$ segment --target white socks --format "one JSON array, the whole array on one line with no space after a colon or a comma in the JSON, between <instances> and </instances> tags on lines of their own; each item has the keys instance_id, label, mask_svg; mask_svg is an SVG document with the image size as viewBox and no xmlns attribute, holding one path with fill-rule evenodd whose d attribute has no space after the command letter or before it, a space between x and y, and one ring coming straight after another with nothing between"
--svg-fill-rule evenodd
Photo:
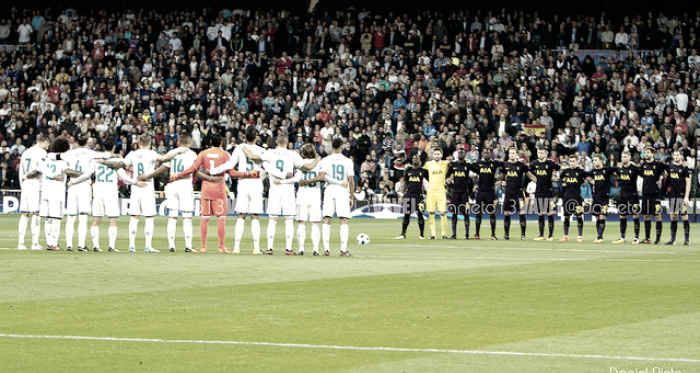
<instances>
[{"instance_id":1,"label":"white socks","mask_svg":"<svg viewBox=\"0 0 700 373\"><path fill-rule=\"evenodd\" d=\"M169 246L170 250L171 249L175 248L176 224L177 226L177 217L173 218L171 216L168 220L167 227L167 234Z\"/></svg>"},{"instance_id":2,"label":"white socks","mask_svg":"<svg viewBox=\"0 0 700 373\"><path fill-rule=\"evenodd\" d=\"M349 225L345 224L341 224L340 227L340 231L341 251L346 253L347 249L349 234Z\"/></svg>"},{"instance_id":3,"label":"white socks","mask_svg":"<svg viewBox=\"0 0 700 373\"><path fill-rule=\"evenodd\" d=\"M260 250L260 235L261 231L260 227L260 223L258 219L252 219L251 224L251 229L253 237L254 245L254 251L257 251L256 252Z\"/></svg>"},{"instance_id":4,"label":"white socks","mask_svg":"<svg viewBox=\"0 0 700 373\"><path fill-rule=\"evenodd\" d=\"M88 228L87 230L88 224L88 215L79 215L78 220L78 247L83 248L85 248L86 244L85 242L86 240L87 234Z\"/></svg>"},{"instance_id":5,"label":"white socks","mask_svg":"<svg viewBox=\"0 0 700 373\"><path fill-rule=\"evenodd\" d=\"M286 237L285 246L286 250L290 251L292 250L292 246L294 235L294 226L293 219L289 218L285 218L285 239Z\"/></svg>"},{"instance_id":6,"label":"white socks","mask_svg":"<svg viewBox=\"0 0 700 373\"><path fill-rule=\"evenodd\" d=\"M152 248L152 242L154 227L154 219L155 218L151 217L149 218L145 218L145 247L148 248Z\"/></svg>"},{"instance_id":7,"label":"white socks","mask_svg":"<svg viewBox=\"0 0 700 373\"><path fill-rule=\"evenodd\" d=\"M52 228L53 232L52 233L52 246L54 247L58 247L58 243L60 235L61 221L61 219L53 219Z\"/></svg>"},{"instance_id":8,"label":"white socks","mask_svg":"<svg viewBox=\"0 0 700 373\"><path fill-rule=\"evenodd\" d=\"M93 248L100 248L99 243L100 230L99 226L91 226L90 231L92 241L93 245Z\"/></svg>"},{"instance_id":9,"label":"white socks","mask_svg":"<svg viewBox=\"0 0 700 373\"><path fill-rule=\"evenodd\" d=\"M304 247L306 236L306 225L300 224L298 224L297 231L298 250L300 253L304 252Z\"/></svg>"},{"instance_id":10,"label":"white socks","mask_svg":"<svg viewBox=\"0 0 700 373\"><path fill-rule=\"evenodd\" d=\"M53 223L53 219L52 218L48 218L46 219L45 220L45 225L44 229L47 246L51 247L52 245L52 235L53 231L52 227Z\"/></svg>"},{"instance_id":11,"label":"white socks","mask_svg":"<svg viewBox=\"0 0 700 373\"><path fill-rule=\"evenodd\" d=\"M108 229L109 244L109 248L110 248L114 249L115 247L118 231L118 230L117 226L110 226Z\"/></svg>"},{"instance_id":12,"label":"white socks","mask_svg":"<svg viewBox=\"0 0 700 373\"><path fill-rule=\"evenodd\" d=\"M73 215L68 215L66 225L65 232L66 230L66 243L68 248L72 248L73 246L73 237L75 228L74 226L77 216Z\"/></svg>"},{"instance_id":13,"label":"white socks","mask_svg":"<svg viewBox=\"0 0 700 373\"><path fill-rule=\"evenodd\" d=\"M331 228L330 224L323 224L322 231L323 242L324 250L326 251L330 251L329 244L330 246L330 234Z\"/></svg>"},{"instance_id":14,"label":"white socks","mask_svg":"<svg viewBox=\"0 0 700 373\"><path fill-rule=\"evenodd\" d=\"M40 216L36 215L32 215L31 226L32 240L32 244L33 246L38 245L39 241L40 229L40 220L41 220Z\"/></svg>"},{"instance_id":15,"label":"white socks","mask_svg":"<svg viewBox=\"0 0 700 373\"><path fill-rule=\"evenodd\" d=\"M270 219L268 222L267 235L267 242L268 250L273 250L274 244L274 240L275 238L277 221L275 220Z\"/></svg>"},{"instance_id":16,"label":"white socks","mask_svg":"<svg viewBox=\"0 0 700 373\"><path fill-rule=\"evenodd\" d=\"M29 217L27 216L21 215L19 222L18 231L18 239L19 245L24 245L24 243Z\"/></svg>"},{"instance_id":17,"label":"white socks","mask_svg":"<svg viewBox=\"0 0 700 373\"><path fill-rule=\"evenodd\" d=\"M320 230L318 225L316 224L315 224L311 226L311 238L314 252L318 252L319 247L320 235Z\"/></svg>"},{"instance_id":18,"label":"white socks","mask_svg":"<svg viewBox=\"0 0 700 373\"><path fill-rule=\"evenodd\" d=\"M193 226L192 223L192 213L183 213L183 229L185 237L185 247L188 249L192 249Z\"/></svg>"},{"instance_id":19,"label":"white socks","mask_svg":"<svg viewBox=\"0 0 700 373\"><path fill-rule=\"evenodd\" d=\"M131 217L129 223L129 248L135 248L135 241L136 235L138 228L139 220L140 219ZM109 247L112 248L111 244Z\"/></svg>"},{"instance_id":20,"label":"white socks","mask_svg":"<svg viewBox=\"0 0 700 373\"><path fill-rule=\"evenodd\" d=\"M234 251L239 251L240 249L240 244L244 233L245 223L245 218L238 218L235 225L235 236Z\"/></svg>"}]
</instances>

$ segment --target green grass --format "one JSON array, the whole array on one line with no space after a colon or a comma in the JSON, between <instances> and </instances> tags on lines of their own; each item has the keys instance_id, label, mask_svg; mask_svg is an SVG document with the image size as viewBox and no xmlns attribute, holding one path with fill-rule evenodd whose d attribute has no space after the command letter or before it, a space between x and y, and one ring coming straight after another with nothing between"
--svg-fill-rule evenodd
<instances>
[{"instance_id":1,"label":"green grass","mask_svg":"<svg viewBox=\"0 0 700 373\"><path fill-rule=\"evenodd\" d=\"M0 371L7 372L171 372L605 372L659 367L682 372L700 372L700 251L697 246L611 245L610 240L617 237L618 224L608 224L607 244L592 245L593 225L587 222L585 243L498 241L392 240L400 232L400 221L351 220L351 258L338 257L338 228L333 225L332 257L311 257L310 236L307 240L307 257L280 256L284 243L282 223L278 228L276 256L253 256L248 222L242 255L185 254L178 224L179 253L97 253L0 250L0 335ZM16 216L0 216L0 247L16 248ZM154 247L166 251L165 219L157 219ZM120 218L118 248L127 248L127 218ZM358 247L353 238L362 231L372 238L370 246ZM95 337L86 340L36 338L31 335ZM232 247L233 218L228 221L228 248ZM94 338L155 339L164 341L100 340ZM696 224L692 226L691 242L700 242ZM210 242L216 243L215 222L210 223ZM418 236L415 219L409 228L409 236ZM106 222L102 229L102 246L106 247ZM537 222L529 222L531 236ZM194 341L236 342L223 344ZM555 232L562 234L559 221ZM141 235L136 247L143 247Z\"/></svg>"}]
</instances>

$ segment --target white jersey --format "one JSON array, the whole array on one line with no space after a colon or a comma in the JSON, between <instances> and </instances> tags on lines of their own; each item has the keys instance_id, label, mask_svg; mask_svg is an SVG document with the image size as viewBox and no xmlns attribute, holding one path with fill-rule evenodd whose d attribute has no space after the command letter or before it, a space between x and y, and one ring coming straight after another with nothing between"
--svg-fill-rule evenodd
<instances>
[{"instance_id":1,"label":"white jersey","mask_svg":"<svg viewBox=\"0 0 700 373\"><path fill-rule=\"evenodd\" d=\"M37 177L33 179L25 179L27 174L28 174L35 170L40 172L42 171L41 167L48 152L37 146L34 146L22 153L20 164L19 177L20 177L21 189L24 191L38 192L42 190L42 181L43 177Z\"/></svg>"},{"instance_id":2,"label":"white jersey","mask_svg":"<svg viewBox=\"0 0 700 373\"><path fill-rule=\"evenodd\" d=\"M297 192L297 205L321 205L321 182L314 182L316 183L307 184L303 186L300 186ZM301 170L297 171L301 176L301 180L310 180L316 178L322 171L320 161L312 170L306 171Z\"/></svg>"},{"instance_id":3,"label":"white jersey","mask_svg":"<svg viewBox=\"0 0 700 373\"><path fill-rule=\"evenodd\" d=\"M129 153L123 161L124 164L132 169L132 177L135 179L143 175L147 175L153 172L155 169L156 162L160 155L155 151L148 149L139 149ZM146 181L147 186L143 188L139 188L139 192L149 192L152 194L154 191L154 183L152 178Z\"/></svg>"},{"instance_id":4,"label":"white jersey","mask_svg":"<svg viewBox=\"0 0 700 373\"><path fill-rule=\"evenodd\" d=\"M232 155L228 162L233 162L233 167L237 167L237 171L256 171L260 172L263 170L261 163L256 163L248 159L243 151L237 147L232 154ZM254 190L258 189L262 190L263 186L262 182L262 178L242 178L238 180L238 190L240 191L246 189ZM244 144L240 146L247 148L251 152L256 155L263 157L265 149L256 145Z\"/></svg>"},{"instance_id":5,"label":"white jersey","mask_svg":"<svg viewBox=\"0 0 700 373\"><path fill-rule=\"evenodd\" d=\"M75 183L79 183L88 179L94 175L93 194L94 197L116 197L118 193L118 178L131 185L135 183L135 181L129 177L123 169L115 170L104 165L98 163L93 159L88 168L81 176L73 181ZM115 158L111 158L107 161L122 161L122 159Z\"/></svg>"},{"instance_id":6,"label":"white jersey","mask_svg":"<svg viewBox=\"0 0 700 373\"><path fill-rule=\"evenodd\" d=\"M54 199L61 200L65 200L66 188L66 177L65 170L70 168L67 162L63 160L52 160L47 158L42 164L42 199L45 200ZM60 175L63 179L60 181L54 179L55 175Z\"/></svg>"},{"instance_id":7,"label":"white jersey","mask_svg":"<svg viewBox=\"0 0 700 373\"><path fill-rule=\"evenodd\" d=\"M283 148L274 148L276 149L266 151L260 158L263 160L265 169L278 175L282 176L290 173L294 173L295 169L300 168L306 163L299 154L294 151ZM284 186L288 184L276 185L270 183L270 188ZM277 179L274 176L270 175L271 180Z\"/></svg>"},{"instance_id":8,"label":"white jersey","mask_svg":"<svg viewBox=\"0 0 700 373\"><path fill-rule=\"evenodd\" d=\"M354 177L354 166L352 160L340 154L332 154L321 160L321 171L326 172L326 179L333 179L339 182L347 181L349 177ZM326 193L338 192L349 193L349 186L343 187L339 184L328 183L326 186Z\"/></svg>"},{"instance_id":9,"label":"white jersey","mask_svg":"<svg viewBox=\"0 0 700 373\"><path fill-rule=\"evenodd\" d=\"M67 151L60 157L64 160L68 162L70 168L77 172L83 173L85 168L86 170L89 166L91 161L99 156L100 153L98 153L88 148L78 148ZM91 184L91 180L87 179L85 184Z\"/></svg>"},{"instance_id":10,"label":"white jersey","mask_svg":"<svg viewBox=\"0 0 700 373\"><path fill-rule=\"evenodd\" d=\"M171 176L182 172L192 166L195 162L197 158L197 154L193 150L189 150L184 153L179 154L172 159L168 162L163 165L170 169L170 174ZM187 175L187 176L171 183L171 187L190 186L188 187L192 188L192 175Z\"/></svg>"}]
</instances>

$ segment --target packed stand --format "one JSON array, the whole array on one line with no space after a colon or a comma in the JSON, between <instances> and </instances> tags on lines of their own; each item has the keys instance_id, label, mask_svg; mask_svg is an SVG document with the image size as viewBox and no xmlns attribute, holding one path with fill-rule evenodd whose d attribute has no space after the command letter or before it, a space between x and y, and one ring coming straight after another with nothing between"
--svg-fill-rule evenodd
<instances>
[{"instance_id":1,"label":"packed stand","mask_svg":"<svg viewBox=\"0 0 700 373\"><path fill-rule=\"evenodd\" d=\"M697 85L700 62L695 41L700 15L632 14L617 22L602 14L595 16L574 15L545 18L522 11L429 13L376 15L365 9L296 14L285 11L244 10L138 11L80 13L73 9L52 8L45 11L12 10L0 23L0 110L3 188L18 189L18 166L21 153L34 144L37 133L74 139L81 133L90 133L97 148L107 136L116 139L115 153L124 156L136 147L139 134L151 133L156 151L162 154L177 146L179 133L190 132L195 151L209 147L211 134L221 133L226 151L244 141L245 127L256 126L261 146L271 148L277 135L288 135L290 147L297 149L311 141L321 156L330 153L332 139L344 138L344 154L354 159L358 204L372 200L395 201L405 182L402 176L413 154L425 161L431 149L439 147L448 159L461 147L467 151L467 159L478 160L481 150L489 148L494 159L505 159L509 147L517 147L520 157L530 162L538 147L546 148L556 162L578 152L587 171L593 167L592 156L602 154L607 165L616 166L624 149L629 149L635 161L643 158L644 145L651 144L658 149L655 158L668 161L672 149L680 148L693 168L700 157L700 99ZM606 58L576 57L577 49L607 49L615 52ZM526 129L525 123L547 126L542 136Z\"/></svg>"}]
</instances>

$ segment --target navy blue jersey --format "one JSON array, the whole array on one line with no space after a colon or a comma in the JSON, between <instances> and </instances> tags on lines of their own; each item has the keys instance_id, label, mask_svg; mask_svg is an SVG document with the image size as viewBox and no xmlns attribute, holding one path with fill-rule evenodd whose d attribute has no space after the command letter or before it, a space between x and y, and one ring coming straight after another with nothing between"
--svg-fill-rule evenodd
<instances>
[{"instance_id":1,"label":"navy blue jersey","mask_svg":"<svg viewBox=\"0 0 700 373\"><path fill-rule=\"evenodd\" d=\"M469 165L469 169L474 172L478 175L478 192L494 191L495 183L495 175L498 170L503 167L503 162L491 160L481 160L476 162Z\"/></svg>"},{"instance_id":2,"label":"navy blue jersey","mask_svg":"<svg viewBox=\"0 0 700 373\"><path fill-rule=\"evenodd\" d=\"M659 179L667 168L666 164L658 161L648 162L642 162L641 171L643 180L642 189L642 193L645 195L659 195L659 188L657 183Z\"/></svg>"},{"instance_id":3,"label":"navy blue jersey","mask_svg":"<svg viewBox=\"0 0 700 373\"><path fill-rule=\"evenodd\" d=\"M552 193L552 176L555 171L560 169L560 166L555 162L548 159L542 162L538 160L533 161L529 166L530 170L536 178L536 189L535 194L541 194Z\"/></svg>"},{"instance_id":4,"label":"navy blue jersey","mask_svg":"<svg viewBox=\"0 0 700 373\"><path fill-rule=\"evenodd\" d=\"M617 182L620 189L620 196L637 196L638 192L637 181L639 176L641 176L641 168L632 164L627 167L620 167L617 172L618 174Z\"/></svg>"},{"instance_id":5,"label":"navy blue jersey","mask_svg":"<svg viewBox=\"0 0 700 373\"><path fill-rule=\"evenodd\" d=\"M511 193L515 193L523 190L523 176L529 171L529 166L525 163L521 161L514 162L505 162L504 167L506 186L506 191Z\"/></svg>"},{"instance_id":6,"label":"navy blue jersey","mask_svg":"<svg viewBox=\"0 0 700 373\"><path fill-rule=\"evenodd\" d=\"M678 166L674 164L667 167L668 176L667 180L668 192L668 197L685 197L686 185L686 178L690 177L690 172L688 168L682 165Z\"/></svg>"},{"instance_id":7,"label":"navy blue jersey","mask_svg":"<svg viewBox=\"0 0 700 373\"><path fill-rule=\"evenodd\" d=\"M453 193L462 193L469 194L469 165L466 161L462 163L457 161L452 163L452 173L454 177L453 190L452 188Z\"/></svg>"},{"instance_id":8,"label":"navy blue jersey","mask_svg":"<svg viewBox=\"0 0 700 373\"><path fill-rule=\"evenodd\" d=\"M585 181L586 177L592 176L590 174L582 169L578 168L572 169L573 168L568 168L561 171L560 176L560 180L566 197L581 197L581 186Z\"/></svg>"},{"instance_id":9,"label":"navy blue jersey","mask_svg":"<svg viewBox=\"0 0 700 373\"><path fill-rule=\"evenodd\" d=\"M419 195L423 194L423 179L428 179L428 171L422 168L415 168L411 167L406 170L404 175L407 187L406 192L407 195Z\"/></svg>"},{"instance_id":10,"label":"navy blue jersey","mask_svg":"<svg viewBox=\"0 0 700 373\"><path fill-rule=\"evenodd\" d=\"M594 169L591 171L592 177L594 181L594 187L593 196L601 196L605 197L609 196L610 189L609 184L612 175L616 170L615 168L607 167L603 167L599 169Z\"/></svg>"}]
</instances>

